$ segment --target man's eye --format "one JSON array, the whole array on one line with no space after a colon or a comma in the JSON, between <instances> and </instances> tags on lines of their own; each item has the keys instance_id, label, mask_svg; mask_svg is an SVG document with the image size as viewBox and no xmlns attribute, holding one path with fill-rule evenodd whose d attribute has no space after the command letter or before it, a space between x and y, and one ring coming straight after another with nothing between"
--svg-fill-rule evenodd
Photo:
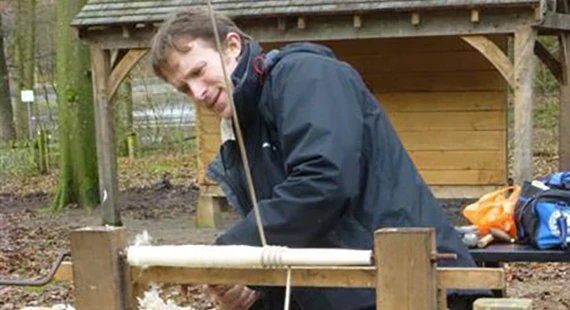
<instances>
[{"instance_id":1,"label":"man's eye","mask_svg":"<svg viewBox=\"0 0 570 310\"><path fill-rule=\"evenodd\" d=\"M192 77L197 77L201 75L203 70L201 69L203 68L200 68L192 72Z\"/></svg>"},{"instance_id":2,"label":"man's eye","mask_svg":"<svg viewBox=\"0 0 570 310\"><path fill-rule=\"evenodd\" d=\"M189 93L189 88L185 85L186 86L182 86L178 88L178 91L182 93L187 94Z\"/></svg>"}]
</instances>

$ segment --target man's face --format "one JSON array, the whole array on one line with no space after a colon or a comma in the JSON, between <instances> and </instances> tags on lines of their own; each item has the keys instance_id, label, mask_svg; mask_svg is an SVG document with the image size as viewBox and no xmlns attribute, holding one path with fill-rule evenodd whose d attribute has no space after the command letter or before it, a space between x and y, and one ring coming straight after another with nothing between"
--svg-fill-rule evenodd
<instances>
[{"instance_id":1,"label":"man's face","mask_svg":"<svg viewBox=\"0 0 570 310\"><path fill-rule=\"evenodd\" d=\"M225 118L229 118L233 115L219 54L216 50L202 39L193 39L184 44L190 49L185 54L177 51L172 51L168 58L168 70L165 70L165 76L168 81L181 92L187 95L198 104L202 104L208 109ZM231 33L226 37L225 48L223 54L223 60L225 64L227 72L230 76L237 66L239 57L241 50L241 42L239 37L236 33Z\"/></svg>"}]
</instances>

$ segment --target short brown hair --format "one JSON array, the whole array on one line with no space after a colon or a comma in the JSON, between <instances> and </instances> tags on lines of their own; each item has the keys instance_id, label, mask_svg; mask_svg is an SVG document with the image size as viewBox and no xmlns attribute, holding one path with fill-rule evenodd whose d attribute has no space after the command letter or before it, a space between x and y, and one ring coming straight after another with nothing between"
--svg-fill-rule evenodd
<instances>
[{"instance_id":1,"label":"short brown hair","mask_svg":"<svg viewBox=\"0 0 570 310\"><path fill-rule=\"evenodd\" d=\"M175 13L168 17L158 30L153 39L151 51L152 59L152 66L156 75L165 80L164 69L167 64L169 53L173 51L184 53L188 51L185 46L188 40L201 39L212 47L216 47L214 29L212 24L209 11L202 9L190 8L192 9L184 9ZM233 32L237 33L241 38L243 44L252 39L246 34L227 16L217 12L214 12L217 28L221 39L226 37L228 33Z\"/></svg>"}]
</instances>

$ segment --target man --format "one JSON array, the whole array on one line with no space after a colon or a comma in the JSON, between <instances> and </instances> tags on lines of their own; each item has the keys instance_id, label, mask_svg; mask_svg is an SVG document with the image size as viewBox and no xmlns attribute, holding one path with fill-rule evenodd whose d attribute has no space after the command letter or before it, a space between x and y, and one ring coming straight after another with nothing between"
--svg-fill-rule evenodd
<instances>
[{"instance_id":1,"label":"man","mask_svg":"<svg viewBox=\"0 0 570 310\"><path fill-rule=\"evenodd\" d=\"M459 259L446 265L469 267L474 266L472 259L404 149L385 112L354 69L347 64L337 60L328 48L312 44L293 44L264 55L261 49L227 17L217 14L216 19L222 43L222 57L235 88L232 94L228 93L208 11L184 10L173 15L165 21L154 38L152 50L152 63L156 74L198 103L219 114L230 127L228 139L224 141L218 158L211 166L210 173L219 183L231 204L244 218L216 239L216 244L236 244L261 245L237 145L232 135L230 118L234 112L238 115L249 160L267 242L272 245L360 249L371 249L373 245L373 232L380 227L436 227L438 252L457 253ZM291 290L293 299L303 309L375 309L375 291L362 289L328 289L299 288ZM210 289L229 309L247 309L253 305L268 309L281 308L282 290L254 289L241 286L217 287ZM231 109L229 95L234 97L236 112Z\"/></svg>"}]
</instances>

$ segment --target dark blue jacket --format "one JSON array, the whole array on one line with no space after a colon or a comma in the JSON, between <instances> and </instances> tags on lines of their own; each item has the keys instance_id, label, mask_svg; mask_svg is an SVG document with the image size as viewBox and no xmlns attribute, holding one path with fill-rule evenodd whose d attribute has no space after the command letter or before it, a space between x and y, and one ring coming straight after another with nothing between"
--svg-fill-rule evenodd
<instances>
[{"instance_id":1,"label":"dark blue jacket","mask_svg":"<svg viewBox=\"0 0 570 310\"><path fill-rule=\"evenodd\" d=\"M373 232L382 227L436 227L438 252L457 253L460 259L447 265L473 267L474 262L428 187L419 174L380 104L351 66L336 59L330 50L325 47L306 43L289 45L279 51L272 51L262 59L259 45L249 43L232 77L235 85L234 98L243 133L259 204L261 216L268 244L295 247L328 247L370 250L373 246ZM253 214L236 142L230 141L223 144L218 159L210 166L210 175L219 182L230 203L244 218L217 238L217 244L236 244L261 245ZM293 289L293 298L304 309L359 309L375 306L374 290L356 289Z\"/></svg>"}]
</instances>

